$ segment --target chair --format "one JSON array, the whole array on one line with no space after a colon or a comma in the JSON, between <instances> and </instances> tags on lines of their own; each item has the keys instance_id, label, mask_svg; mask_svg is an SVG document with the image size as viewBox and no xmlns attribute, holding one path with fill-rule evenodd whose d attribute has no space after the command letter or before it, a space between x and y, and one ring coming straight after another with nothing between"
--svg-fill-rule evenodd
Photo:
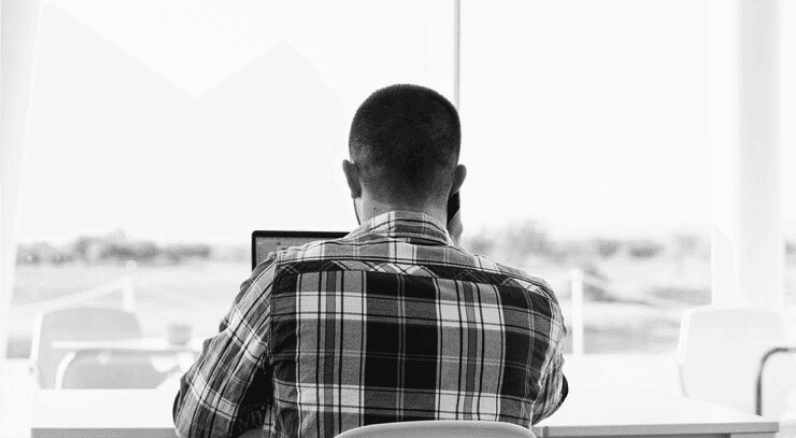
<instances>
[{"instance_id":1,"label":"chair","mask_svg":"<svg viewBox=\"0 0 796 438\"><path fill-rule=\"evenodd\" d=\"M745 308L714 309L710 306L687 310L683 315L677 354L677 359L682 390L684 395L696 398L744 412L755 413L756 377L764 353L772 343L783 342L786 338L785 326L779 313L763 309ZM763 395L764 414L777 418L784 414L788 392L796 386L796 368L791 360L785 357L770 361L766 367Z\"/></svg>"},{"instance_id":2,"label":"chair","mask_svg":"<svg viewBox=\"0 0 796 438\"><path fill-rule=\"evenodd\" d=\"M133 313L117 309L97 307L78 307L54 311L37 315L34 330L31 352L32 367L41 388L53 389L56 385L57 366L71 352L52 348L52 343L58 341L97 341L136 338L141 337L142 333L138 317ZM89 359L81 360L72 372L76 374L85 374ZM147 367L156 373L147 357L137 359L138 363L136 367ZM75 381L70 378L69 386ZM97 373L97 367L91 367Z\"/></svg>"},{"instance_id":3,"label":"chair","mask_svg":"<svg viewBox=\"0 0 796 438\"><path fill-rule=\"evenodd\" d=\"M536 438L531 430L509 423L488 421L440 420L438 421L415 421L388 423L364 426L349 430L337 435L337 438L396 438L400 437L427 438L480 438L484 437L505 438Z\"/></svg>"},{"instance_id":4,"label":"chair","mask_svg":"<svg viewBox=\"0 0 796 438\"><path fill-rule=\"evenodd\" d=\"M174 368L166 372L159 372L152 366L149 356L137 354L123 353L72 352L62 361L56 374L55 389L155 389L161 384L174 372Z\"/></svg>"}]
</instances>

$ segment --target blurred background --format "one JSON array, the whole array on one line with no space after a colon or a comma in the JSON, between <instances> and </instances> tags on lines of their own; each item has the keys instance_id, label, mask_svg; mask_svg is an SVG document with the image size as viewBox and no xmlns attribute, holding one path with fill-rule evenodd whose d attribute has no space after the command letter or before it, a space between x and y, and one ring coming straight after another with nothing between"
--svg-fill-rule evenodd
<instances>
[{"instance_id":1,"label":"blurred background","mask_svg":"<svg viewBox=\"0 0 796 438\"><path fill-rule=\"evenodd\" d=\"M164 336L169 325L188 324L196 336L212 336L250 270L249 237L254 229L349 230L356 225L340 163L347 155L347 127L358 105L374 90L393 83L422 83L454 100L452 2L399 1L299 2L124 1L51 0L42 4L29 126L22 177L20 220L7 353L10 358L29 358L35 314L70 303L113 305L126 298L116 290L132 290L144 336ZM708 119L708 4L699 0L462 2L460 110L463 126L462 162L470 171L462 191L463 247L545 278L553 286L571 325L573 289L583 294L583 353L659 353L674 350L683 310L711 302L710 182L711 162ZM787 263L784 282L787 303L796 304L796 148L796 131L792 123L781 123L782 220ZM781 25L780 76L796 77L796 34L793 26ZM781 83L781 120L796 120L796 91L792 81ZM785 0L779 11L782 23L796 23L796 2Z\"/></svg>"},{"instance_id":2,"label":"blurred background","mask_svg":"<svg viewBox=\"0 0 796 438\"><path fill-rule=\"evenodd\" d=\"M687 0L381 1L125 0L2 0L3 114L0 207L0 341L7 333L6 361L0 361L0 437L30 436L36 397L51 389L158 388L171 399L186 368L196 359L203 339L212 336L250 272L250 237L253 230L349 231L357 225L340 163L348 156L348 126L358 105L374 90L398 82L432 87L458 104L463 128L461 161L469 170L461 195L464 248L543 277L555 290L569 327L564 369L573 388L585 385L646 387L701 399L750 413L756 412L753 380L764 343L796 336L796 118L796 0ZM796 398L792 357L768 365L765 388L766 415L795 418Z\"/></svg>"}]
</instances>

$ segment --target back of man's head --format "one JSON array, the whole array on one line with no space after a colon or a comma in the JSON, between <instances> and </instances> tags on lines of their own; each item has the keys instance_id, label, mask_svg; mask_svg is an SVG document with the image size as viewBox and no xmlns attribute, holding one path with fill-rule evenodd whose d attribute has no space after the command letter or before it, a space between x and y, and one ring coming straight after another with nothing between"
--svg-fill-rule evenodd
<instances>
[{"instance_id":1,"label":"back of man's head","mask_svg":"<svg viewBox=\"0 0 796 438\"><path fill-rule=\"evenodd\" d=\"M453 173L458 161L461 138L461 130L459 116L454 106L437 92L421 86L400 84L380 89L368 97L358 109L352 121L349 140L349 148L352 161L359 167L362 182L374 196L386 201L423 202L447 199L451 188Z\"/></svg>"}]
</instances>

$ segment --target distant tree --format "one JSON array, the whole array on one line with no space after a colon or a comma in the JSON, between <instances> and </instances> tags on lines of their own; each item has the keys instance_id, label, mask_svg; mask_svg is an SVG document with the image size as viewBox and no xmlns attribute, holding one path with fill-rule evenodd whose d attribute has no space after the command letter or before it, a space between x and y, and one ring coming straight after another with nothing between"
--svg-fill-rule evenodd
<instances>
[{"instance_id":1,"label":"distant tree","mask_svg":"<svg viewBox=\"0 0 796 438\"><path fill-rule=\"evenodd\" d=\"M180 263L185 259L211 259L214 255L214 249L211 245L203 243L186 243L169 245L163 248L151 241L145 240L131 240L123 229L117 229L103 235L81 235L69 244L57 247L47 242L40 242L18 245L16 259L18 264L36 264L40 263L61 264L82 260L89 263L104 261L147 263L155 263L167 260L173 263ZM228 251L227 257L232 257L236 260L249 259L248 250L235 248L232 252Z\"/></svg>"},{"instance_id":2,"label":"distant tree","mask_svg":"<svg viewBox=\"0 0 796 438\"><path fill-rule=\"evenodd\" d=\"M160 251L154 243L150 242L125 242L123 243L113 243L108 245L103 252L103 258L119 261L124 261L131 260L139 262L146 262L151 261L159 255Z\"/></svg>"},{"instance_id":3,"label":"distant tree","mask_svg":"<svg viewBox=\"0 0 796 438\"><path fill-rule=\"evenodd\" d=\"M171 263L175 264L179 264L185 259L195 258L196 259L209 259L214 251L211 246L207 244L173 244L165 247L162 252Z\"/></svg>"},{"instance_id":4,"label":"distant tree","mask_svg":"<svg viewBox=\"0 0 796 438\"><path fill-rule=\"evenodd\" d=\"M673 243L675 247L675 252L678 257L681 258L689 256L697 255L702 243L701 239L698 235L692 234L677 234L673 236Z\"/></svg>"},{"instance_id":5,"label":"distant tree","mask_svg":"<svg viewBox=\"0 0 796 438\"><path fill-rule=\"evenodd\" d=\"M631 257L640 259L653 258L661 254L665 248L662 243L651 240L643 239L628 242L628 252Z\"/></svg>"},{"instance_id":6,"label":"distant tree","mask_svg":"<svg viewBox=\"0 0 796 438\"><path fill-rule=\"evenodd\" d=\"M31 246L23 244L17 245L16 262L17 265L29 264L33 265L41 263L41 257Z\"/></svg>"},{"instance_id":7,"label":"distant tree","mask_svg":"<svg viewBox=\"0 0 796 438\"><path fill-rule=\"evenodd\" d=\"M596 238L594 242L594 246L597 253L601 258L608 258L618 253L622 247L622 243L620 240L611 238Z\"/></svg>"},{"instance_id":8,"label":"distant tree","mask_svg":"<svg viewBox=\"0 0 796 438\"><path fill-rule=\"evenodd\" d=\"M96 239L85 235L81 235L75 241L72 246L74 252L80 259L84 260L88 260L89 256L89 249L92 244Z\"/></svg>"}]
</instances>

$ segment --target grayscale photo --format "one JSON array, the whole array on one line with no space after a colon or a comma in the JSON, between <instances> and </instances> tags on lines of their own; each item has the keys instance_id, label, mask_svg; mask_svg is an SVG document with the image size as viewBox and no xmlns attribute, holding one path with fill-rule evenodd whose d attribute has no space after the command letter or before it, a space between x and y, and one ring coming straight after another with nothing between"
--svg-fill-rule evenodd
<instances>
[{"instance_id":1,"label":"grayscale photo","mask_svg":"<svg viewBox=\"0 0 796 438\"><path fill-rule=\"evenodd\" d=\"M796 0L338 0L0 0L0 438L98 437L437 438L721 437L796 438Z\"/></svg>"}]
</instances>

